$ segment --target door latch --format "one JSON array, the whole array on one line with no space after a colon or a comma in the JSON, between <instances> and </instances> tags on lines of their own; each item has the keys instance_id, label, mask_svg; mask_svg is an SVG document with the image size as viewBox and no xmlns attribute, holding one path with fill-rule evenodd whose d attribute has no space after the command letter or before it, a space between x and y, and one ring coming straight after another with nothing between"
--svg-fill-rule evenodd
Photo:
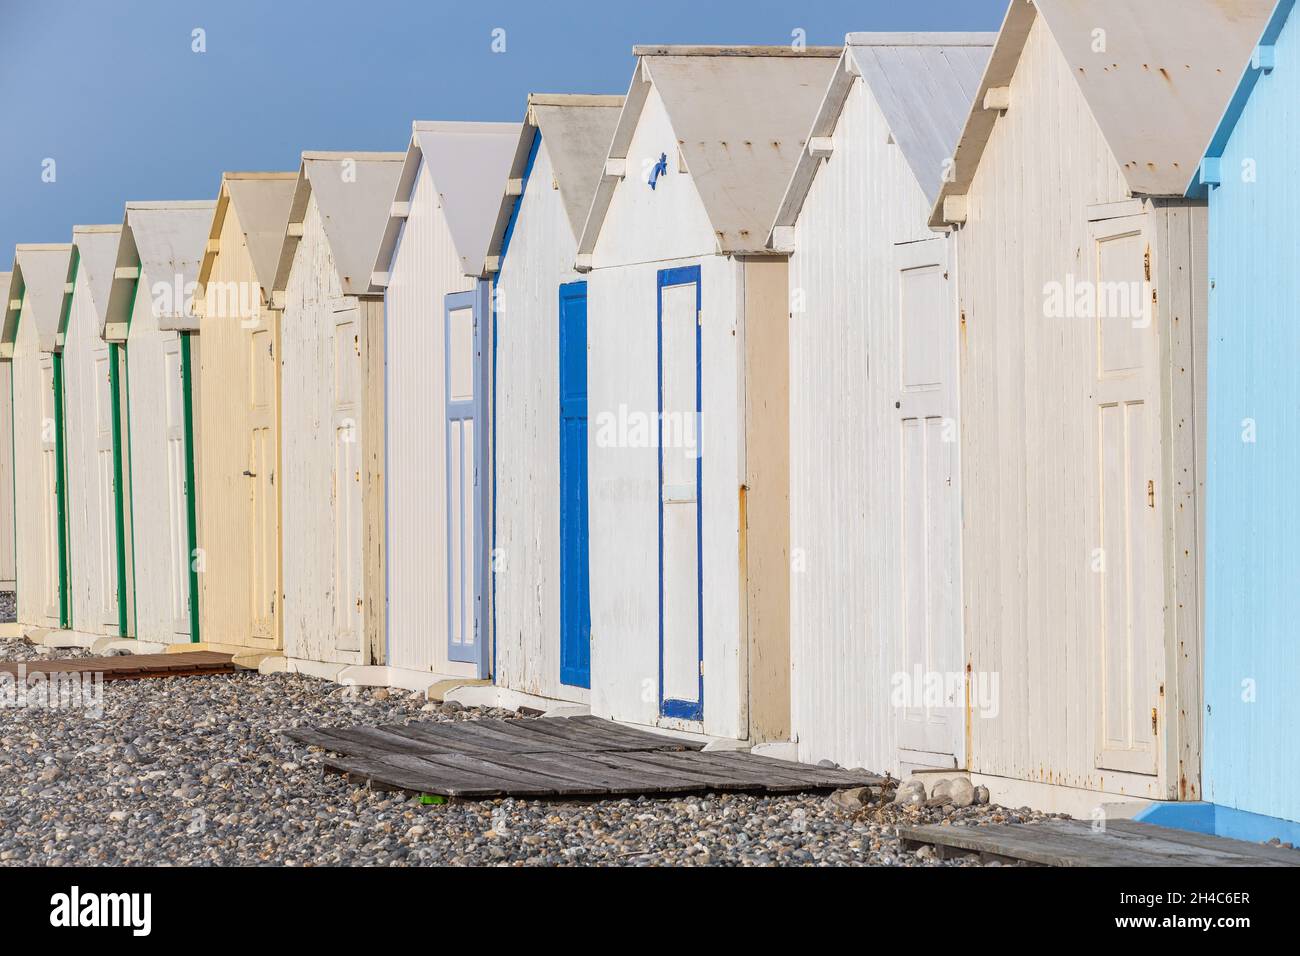
<instances>
[{"instance_id":1,"label":"door latch","mask_svg":"<svg viewBox=\"0 0 1300 956\"><path fill-rule=\"evenodd\" d=\"M251 478L256 477L255 473L251 471L246 469L242 474L247 477Z\"/></svg>"}]
</instances>

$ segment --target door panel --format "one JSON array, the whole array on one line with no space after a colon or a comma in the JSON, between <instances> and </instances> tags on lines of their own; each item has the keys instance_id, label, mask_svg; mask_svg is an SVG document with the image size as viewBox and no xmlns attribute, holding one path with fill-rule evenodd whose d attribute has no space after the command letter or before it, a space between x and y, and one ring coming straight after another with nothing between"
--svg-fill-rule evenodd
<instances>
[{"instance_id":1,"label":"door panel","mask_svg":"<svg viewBox=\"0 0 1300 956\"><path fill-rule=\"evenodd\" d=\"M1148 774L1157 774L1160 682L1163 671L1163 595L1159 512L1161 445L1158 403L1159 344L1148 281L1152 249L1142 216L1095 224L1092 239L1096 350L1095 372L1097 461L1095 527L1100 556L1094 618L1098 643L1097 768Z\"/></svg>"},{"instance_id":2,"label":"door panel","mask_svg":"<svg viewBox=\"0 0 1300 956\"><path fill-rule=\"evenodd\" d=\"M188 513L186 477L183 376L179 339L168 341L164 347L163 364L166 409L166 475L168 527L168 554L169 566L167 578L168 594L173 634L190 635Z\"/></svg>"},{"instance_id":3,"label":"door panel","mask_svg":"<svg viewBox=\"0 0 1300 956\"><path fill-rule=\"evenodd\" d=\"M561 614L560 675L562 684L590 688L591 622L589 569L587 437L588 432L587 384L587 290L585 281L560 286L559 300L560 529L560 580Z\"/></svg>"},{"instance_id":4,"label":"door panel","mask_svg":"<svg viewBox=\"0 0 1300 956\"><path fill-rule=\"evenodd\" d=\"M359 393L361 377L361 364L357 309L334 313L334 395L333 428L335 439L334 473L332 482L334 518L334 625L336 650L353 653L362 649L362 568L361 533L362 511L361 467L361 439L359 419Z\"/></svg>"},{"instance_id":5,"label":"door panel","mask_svg":"<svg viewBox=\"0 0 1300 956\"><path fill-rule=\"evenodd\" d=\"M111 392L109 349L106 345L92 353L94 418L96 433L95 471L95 492L98 499L98 526L95 530L97 544L100 605L98 612L100 623L116 632L119 626L117 573L115 469L113 435L113 407Z\"/></svg>"},{"instance_id":6,"label":"door panel","mask_svg":"<svg viewBox=\"0 0 1300 956\"><path fill-rule=\"evenodd\" d=\"M896 247L899 279L898 347L899 351L897 407L900 472L900 561L902 594L899 602L902 668L922 695L901 708L898 743L900 750L957 757L964 731L964 701L946 695L962 670L961 610L958 579L960 510L956 370L956 309L948 262L949 243L938 239ZM942 697L923 692L930 686L945 688Z\"/></svg>"},{"instance_id":7,"label":"door panel","mask_svg":"<svg viewBox=\"0 0 1300 956\"><path fill-rule=\"evenodd\" d=\"M246 476L249 480L253 535L250 544L250 630L253 640L273 642L276 636L277 594L277 527L278 513L275 484L277 457L275 430L275 359L273 333L268 329L259 329L250 335L250 442Z\"/></svg>"},{"instance_id":8,"label":"door panel","mask_svg":"<svg viewBox=\"0 0 1300 956\"><path fill-rule=\"evenodd\" d=\"M486 521L486 434L481 425L484 389L483 337L488 305L488 284L483 282L473 292L448 294L445 300L445 356L448 541L448 656L451 661L477 663L479 677L488 677L484 587L487 578Z\"/></svg>"},{"instance_id":9,"label":"door panel","mask_svg":"<svg viewBox=\"0 0 1300 956\"><path fill-rule=\"evenodd\" d=\"M701 531L701 459L698 444L700 405L700 276L698 267L664 271L659 274L659 321L660 577L661 715L699 721L703 715L703 619Z\"/></svg>"},{"instance_id":10,"label":"door panel","mask_svg":"<svg viewBox=\"0 0 1300 956\"><path fill-rule=\"evenodd\" d=\"M44 601L46 617L58 621L61 613L60 578L60 533L58 499L59 483L57 458L56 383L53 355L41 355L40 360L41 383L41 459L43 490L42 501L43 510L44 568Z\"/></svg>"}]
</instances>

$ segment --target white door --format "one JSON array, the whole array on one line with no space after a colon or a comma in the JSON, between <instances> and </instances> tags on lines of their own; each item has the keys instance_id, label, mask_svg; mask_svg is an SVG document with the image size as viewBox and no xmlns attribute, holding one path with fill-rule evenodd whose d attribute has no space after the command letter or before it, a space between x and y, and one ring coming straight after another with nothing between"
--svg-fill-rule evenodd
<instances>
[{"instance_id":1,"label":"white door","mask_svg":"<svg viewBox=\"0 0 1300 956\"><path fill-rule=\"evenodd\" d=\"M899 715L899 745L902 763L954 766L964 732L964 695L959 567L960 514L956 355L957 326L954 284L950 277L948 240L939 238L895 247L898 270L898 357L895 402L900 468L900 627L903 671L908 675L909 698Z\"/></svg>"},{"instance_id":2,"label":"white door","mask_svg":"<svg viewBox=\"0 0 1300 956\"><path fill-rule=\"evenodd\" d=\"M1164 491L1160 482L1161 436L1158 387L1159 343L1151 291L1152 247L1143 216L1101 222L1093 225L1088 279L1094 282L1095 376L1096 442L1094 531L1097 550L1092 559L1096 580L1096 626L1098 674L1098 768L1147 774L1156 774L1163 635L1163 598L1159 509Z\"/></svg>"},{"instance_id":3,"label":"white door","mask_svg":"<svg viewBox=\"0 0 1300 956\"><path fill-rule=\"evenodd\" d=\"M191 634L189 579L189 555L185 425L184 418L184 377L180 342L177 336L166 342L163 352L166 426L166 463L169 571L167 582L173 634L188 638Z\"/></svg>"},{"instance_id":4,"label":"white door","mask_svg":"<svg viewBox=\"0 0 1300 956\"><path fill-rule=\"evenodd\" d=\"M334 458L332 493L334 537L334 612L333 616L335 646L338 651L354 654L362 649L363 596L361 528L362 514L360 396L361 388L361 359L359 339L359 311L353 308L334 313L333 344L334 366L333 416Z\"/></svg>"},{"instance_id":5,"label":"white door","mask_svg":"<svg viewBox=\"0 0 1300 956\"><path fill-rule=\"evenodd\" d=\"M700 341L700 276L698 267L661 271L659 277L660 566L661 716L690 720L703 719L703 649L701 553L701 518L699 425L701 392Z\"/></svg>"},{"instance_id":6,"label":"white door","mask_svg":"<svg viewBox=\"0 0 1300 956\"><path fill-rule=\"evenodd\" d=\"M118 604L116 526L116 486L110 371L110 352L106 343L92 350L93 381L92 385L96 442L95 451L95 492L98 502L96 535L98 556L93 573L99 575L99 622L115 634L119 625Z\"/></svg>"},{"instance_id":7,"label":"white door","mask_svg":"<svg viewBox=\"0 0 1300 956\"><path fill-rule=\"evenodd\" d=\"M44 555L44 614L48 618L59 622L61 613L60 578L60 530L58 497L61 478L58 473L57 458L56 378L54 374L54 356L43 352L39 358L41 378L41 458Z\"/></svg>"}]
</instances>

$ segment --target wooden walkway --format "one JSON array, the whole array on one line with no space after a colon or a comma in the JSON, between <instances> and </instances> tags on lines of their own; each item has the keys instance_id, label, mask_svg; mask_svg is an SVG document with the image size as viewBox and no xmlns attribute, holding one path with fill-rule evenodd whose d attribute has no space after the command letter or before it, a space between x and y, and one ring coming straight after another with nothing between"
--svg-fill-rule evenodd
<instances>
[{"instance_id":1,"label":"wooden walkway","mask_svg":"<svg viewBox=\"0 0 1300 956\"><path fill-rule=\"evenodd\" d=\"M461 798L512 796L539 798L685 794L706 791L753 791L781 793L880 785L881 777L782 761L742 752L702 752L700 743L634 729L591 716L567 718L493 719L345 728L299 728L283 732L292 739L343 755L326 759L325 768L376 787Z\"/></svg>"},{"instance_id":2,"label":"wooden walkway","mask_svg":"<svg viewBox=\"0 0 1300 956\"><path fill-rule=\"evenodd\" d=\"M1094 830L1091 822L1076 820L1053 820L1035 824L1005 824L965 827L933 825L899 829L904 848L914 849L926 844L933 846L940 857L961 856L974 851L983 859L1063 867L1087 867L1300 866L1300 851L1124 820L1106 820L1104 830Z\"/></svg>"},{"instance_id":3,"label":"wooden walkway","mask_svg":"<svg viewBox=\"0 0 1300 956\"><path fill-rule=\"evenodd\" d=\"M0 673L8 673L17 678L21 666L27 675L41 674L87 674L102 673L104 681L152 678L202 676L233 673L235 669L231 655L208 652L171 653L52 659L23 662L0 662Z\"/></svg>"}]
</instances>

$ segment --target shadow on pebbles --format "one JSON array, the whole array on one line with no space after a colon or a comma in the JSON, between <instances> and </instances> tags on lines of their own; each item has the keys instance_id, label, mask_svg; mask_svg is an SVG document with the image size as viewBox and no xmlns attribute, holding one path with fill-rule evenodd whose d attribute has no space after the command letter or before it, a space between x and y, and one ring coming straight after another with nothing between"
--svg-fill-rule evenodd
<instances>
[{"instance_id":1,"label":"shadow on pebbles","mask_svg":"<svg viewBox=\"0 0 1300 956\"><path fill-rule=\"evenodd\" d=\"M436 704L404 691L359 690L297 675L242 672L229 676L112 682L103 686L102 710L7 708L0 715L0 865L584 865L979 865L972 859L939 862L928 852L903 852L895 835L898 825L947 821L951 826L1036 819L1042 815L979 804L963 808L892 803L893 791L783 796L715 794L682 798L555 802L508 799L425 806L409 795L360 789L321 769L322 752L281 737L278 730L305 724L339 725L513 717L511 712ZM50 654L21 640L1 640L0 660L47 660ZM84 651L56 651L59 656L84 656Z\"/></svg>"}]
</instances>

